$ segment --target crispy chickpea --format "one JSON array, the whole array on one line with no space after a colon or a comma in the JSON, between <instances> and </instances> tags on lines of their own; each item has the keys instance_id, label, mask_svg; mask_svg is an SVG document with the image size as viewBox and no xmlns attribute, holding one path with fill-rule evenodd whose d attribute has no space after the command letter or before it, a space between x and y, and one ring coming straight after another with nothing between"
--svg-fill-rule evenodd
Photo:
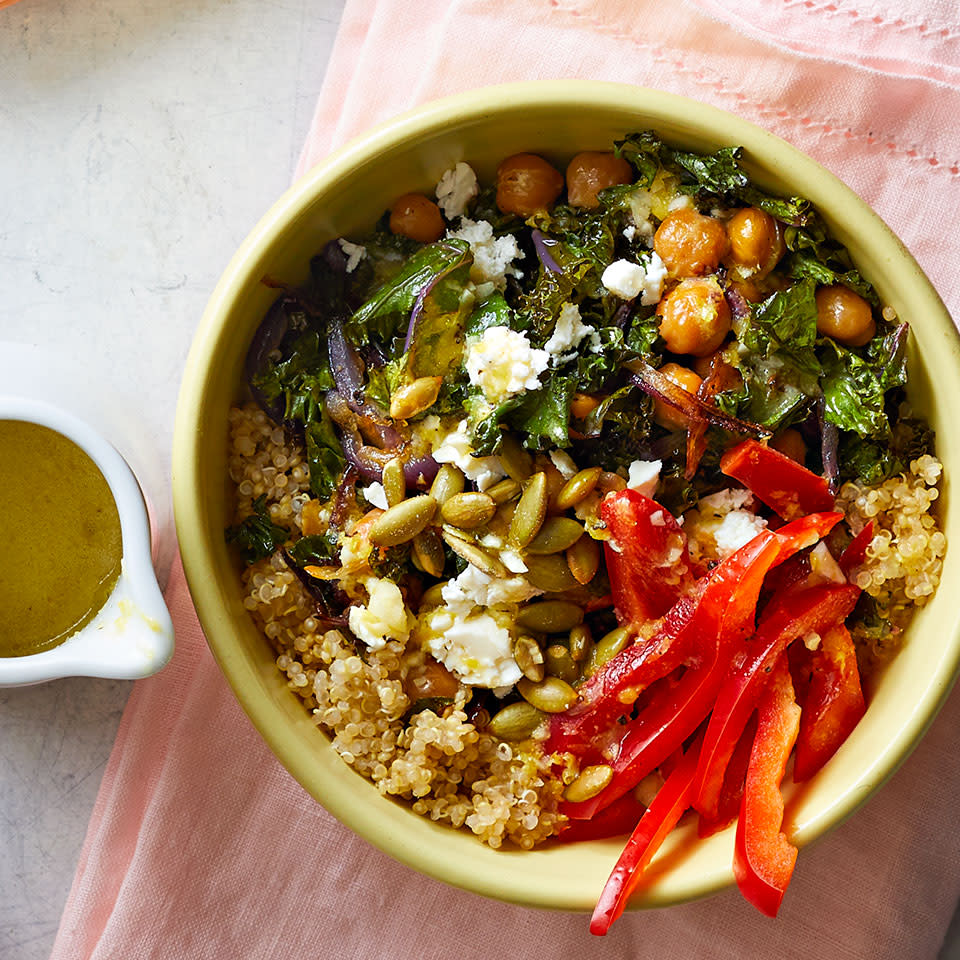
<instances>
[{"instance_id":1,"label":"crispy chickpea","mask_svg":"<svg viewBox=\"0 0 960 960\"><path fill-rule=\"evenodd\" d=\"M602 398L588 394L582 393L574 393L571 402L571 413L574 418L579 419L583 419L589 415L600 403Z\"/></svg>"},{"instance_id":2,"label":"crispy chickpea","mask_svg":"<svg viewBox=\"0 0 960 960\"><path fill-rule=\"evenodd\" d=\"M389 225L392 233L402 235L421 243L434 242L443 236L446 227L438 205L422 194L412 193L398 197L391 210Z\"/></svg>"},{"instance_id":3,"label":"crispy chickpea","mask_svg":"<svg viewBox=\"0 0 960 960\"><path fill-rule=\"evenodd\" d=\"M712 353L721 345L731 327L731 316L729 306L716 278L690 278L683 280L661 299L657 311L660 316L659 332L665 341L668 350L673 353L702 357Z\"/></svg>"},{"instance_id":4,"label":"crispy chickpea","mask_svg":"<svg viewBox=\"0 0 960 960\"><path fill-rule=\"evenodd\" d=\"M872 338L876 330L876 326L870 305L859 295L842 284L818 288L815 295L817 311L817 328L818 332L848 346L862 346Z\"/></svg>"},{"instance_id":5,"label":"crispy chickpea","mask_svg":"<svg viewBox=\"0 0 960 960\"><path fill-rule=\"evenodd\" d=\"M600 205L597 196L598 192L614 185L631 183L634 178L632 168L628 161L610 152L588 152L578 153L570 162L566 171L566 180L568 200L571 206L592 209Z\"/></svg>"},{"instance_id":6,"label":"crispy chickpea","mask_svg":"<svg viewBox=\"0 0 960 960\"><path fill-rule=\"evenodd\" d=\"M725 225L730 244L728 256L729 262L748 275L760 277L770 272L785 252L782 229L778 221L764 211L752 206L738 210Z\"/></svg>"},{"instance_id":7,"label":"crispy chickpea","mask_svg":"<svg viewBox=\"0 0 960 960\"><path fill-rule=\"evenodd\" d=\"M673 382L692 394L696 393L702 381L701 377L692 370L675 363L666 363L660 368L660 372ZM675 408L661 400L654 400L654 421L667 429L685 429L689 424L688 418L682 414Z\"/></svg>"},{"instance_id":8,"label":"crispy chickpea","mask_svg":"<svg viewBox=\"0 0 960 960\"><path fill-rule=\"evenodd\" d=\"M671 276L678 277L699 276L713 272L727 252L729 242L724 224L716 218L703 215L692 209L681 209L669 214L661 223L654 236L654 249L666 266Z\"/></svg>"},{"instance_id":9,"label":"crispy chickpea","mask_svg":"<svg viewBox=\"0 0 960 960\"><path fill-rule=\"evenodd\" d=\"M516 154L502 161L497 170L496 206L504 213L511 213L526 217L552 204L563 190L564 179L562 174L541 157L533 154Z\"/></svg>"},{"instance_id":10,"label":"crispy chickpea","mask_svg":"<svg viewBox=\"0 0 960 960\"><path fill-rule=\"evenodd\" d=\"M800 464L805 464L807 448L801 434L796 429L788 428L771 442L772 447Z\"/></svg>"}]
</instances>

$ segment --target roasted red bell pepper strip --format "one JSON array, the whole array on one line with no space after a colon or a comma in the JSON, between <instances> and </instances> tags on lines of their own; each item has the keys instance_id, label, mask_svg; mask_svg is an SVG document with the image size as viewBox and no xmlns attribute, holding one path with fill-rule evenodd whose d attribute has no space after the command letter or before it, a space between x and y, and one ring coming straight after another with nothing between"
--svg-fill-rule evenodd
<instances>
[{"instance_id":1,"label":"roasted red bell pepper strip","mask_svg":"<svg viewBox=\"0 0 960 960\"><path fill-rule=\"evenodd\" d=\"M781 831L785 805L780 789L787 762L797 737L800 720L800 709L795 702L792 682L785 654L781 656L774 667L758 707L758 726L751 753L737 826L733 867L738 887L745 898L767 916L776 916L791 877L797 857L797 849Z\"/></svg>"},{"instance_id":2,"label":"roasted red bell pepper strip","mask_svg":"<svg viewBox=\"0 0 960 960\"><path fill-rule=\"evenodd\" d=\"M809 688L803 701L799 736L797 741L794 774L794 780L799 782L810 778L834 755L864 714L865 706L854 644L849 632L842 623L822 633L819 647L811 653L812 671Z\"/></svg>"},{"instance_id":3,"label":"roasted red bell pepper strip","mask_svg":"<svg viewBox=\"0 0 960 960\"><path fill-rule=\"evenodd\" d=\"M616 612L620 623L640 624L659 618L671 608L678 598L693 586L693 578L685 534L675 518L660 504L634 490L628 489L607 495L600 505L600 517L611 536L604 546L605 558Z\"/></svg>"},{"instance_id":4,"label":"roasted red bell pepper strip","mask_svg":"<svg viewBox=\"0 0 960 960\"><path fill-rule=\"evenodd\" d=\"M720 462L721 472L739 481L757 497L785 519L790 520L802 515L832 510L835 502L826 479L815 474L787 456L752 439L748 439L724 453Z\"/></svg>"},{"instance_id":5,"label":"roasted red bell pepper strip","mask_svg":"<svg viewBox=\"0 0 960 960\"><path fill-rule=\"evenodd\" d=\"M859 588L849 585L826 584L798 590L791 589L771 601L760 622L757 631L744 648L732 660L728 674L719 690L705 736L698 774L698 784L694 806L707 819L717 819L719 800L728 763L774 666L791 642L812 632L822 632L842 622L854 607L860 592Z\"/></svg>"},{"instance_id":6,"label":"roasted red bell pepper strip","mask_svg":"<svg viewBox=\"0 0 960 960\"><path fill-rule=\"evenodd\" d=\"M612 739L600 746L612 753L613 780L601 793L586 802L564 805L563 811L573 819L589 818L627 792L678 748L709 714L738 644L752 632L757 598L767 570L799 550L812 545L839 521L841 514L821 514L794 521L775 533L764 531L714 569L704 590L692 626L700 646L679 681L651 700L637 717L624 727L614 724L607 734ZM605 696L594 705L606 715L621 716L636 698L628 673L618 675L617 686L605 688ZM582 745L570 723L559 715L552 721L549 751L578 750ZM583 727L590 724L575 717Z\"/></svg>"},{"instance_id":7,"label":"roasted red bell pepper strip","mask_svg":"<svg viewBox=\"0 0 960 960\"><path fill-rule=\"evenodd\" d=\"M707 818L701 814L698 825L698 836L704 838L724 829L736 820L740 808L750 755L756 732L756 714L753 714L734 750L727 767L715 817Z\"/></svg>"},{"instance_id":8,"label":"roasted red bell pepper strip","mask_svg":"<svg viewBox=\"0 0 960 960\"><path fill-rule=\"evenodd\" d=\"M590 820L571 820L558 836L562 842L575 842L621 836L632 832L647 808L639 801L631 790Z\"/></svg>"},{"instance_id":9,"label":"roasted red bell pepper strip","mask_svg":"<svg viewBox=\"0 0 960 960\"><path fill-rule=\"evenodd\" d=\"M643 872L669 833L689 806L700 741L698 737L666 780L634 830L603 889L591 920L590 932L599 936L605 935L613 923L622 913L629 898L640 882Z\"/></svg>"},{"instance_id":10,"label":"roasted red bell pepper strip","mask_svg":"<svg viewBox=\"0 0 960 960\"><path fill-rule=\"evenodd\" d=\"M872 520L868 520L862 530L853 538L840 557L838 564L845 575L849 575L851 571L862 564L866 558L866 551L873 538L874 525Z\"/></svg>"}]
</instances>

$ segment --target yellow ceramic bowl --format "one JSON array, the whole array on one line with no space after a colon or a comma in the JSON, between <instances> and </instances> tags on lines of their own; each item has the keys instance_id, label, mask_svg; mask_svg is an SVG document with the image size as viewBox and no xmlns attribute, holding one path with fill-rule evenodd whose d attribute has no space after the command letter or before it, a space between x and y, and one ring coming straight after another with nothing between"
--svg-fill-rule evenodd
<instances>
[{"instance_id":1,"label":"yellow ceramic bowl","mask_svg":"<svg viewBox=\"0 0 960 960\"><path fill-rule=\"evenodd\" d=\"M946 310L919 267L883 222L839 180L788 144L741 119L708 106L660 92L604 83L559 81L488 88L426 105L362 136L318 165L275 204L238 250L212 296L189 355L179 403L173 461L177 531L190 588L210 646L241 704L279 759L313 796L350 828L387 853L424 873L488 896L533 906L590 911L622 846L618 840L549 846L530 852L494 852L464 832L437 825L388 800L338 758L276 669L269 644L257 633L242 606L236 568L225 544L227 411L240 394L242 365L250 337L277 293L260 283L264 274L296 283L306 278L309 259L332 237L364 232L400 192L431 191L443 171L465 158L487 182L501 159L520 150L543 153L561 168L580 149L608 149L613 139L642 128L656 128L670 143L705 152L731 144L743 144L747 169L765 188L810 197L851 252L863 273L912 328L911 396L935 429L948 476L939 505L949 542L960 545L960 520L950 505L950 478L960 471L960 435L947 427L952 412L960 408L960 344ZM949 587L958 581L959 552L948 550L942 590L915 619L906 646L871 690L868 713L838 754L803 791L788 792L787 828L802 847L845 818L888 778L921 736L949 691L960 658L959 609ZM731 883L732 829L699 842L691 825L671 835L651 871L653 882L634 902L634 906L663 906L706 895Z\"/></svg>"}]
</instances>

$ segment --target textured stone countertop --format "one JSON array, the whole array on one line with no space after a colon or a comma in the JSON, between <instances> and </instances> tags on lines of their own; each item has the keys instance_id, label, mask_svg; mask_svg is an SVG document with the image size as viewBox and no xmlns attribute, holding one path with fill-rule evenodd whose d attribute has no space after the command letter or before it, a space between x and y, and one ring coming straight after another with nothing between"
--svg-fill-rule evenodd
<instances>
[{"instance_id":1,"label":"textured stone countertop","mask_svg":"<svg viewBox=\"0 0 960 960\"><path fill-rule=\"evenodd\" d=\"M0 390L16 375L29 380L37 394L56 394L102 425L134 466L154 506L165 563L173 553L168 456L182 365L208 295L238 244L290 181L312 115L344 0L173 0L169 2L26 0L0 12ZM0 956L5 960L39 960L49 954L105 764L131 684L78 677L33 687L0 690Z\"/></svg>"}]
</instances>

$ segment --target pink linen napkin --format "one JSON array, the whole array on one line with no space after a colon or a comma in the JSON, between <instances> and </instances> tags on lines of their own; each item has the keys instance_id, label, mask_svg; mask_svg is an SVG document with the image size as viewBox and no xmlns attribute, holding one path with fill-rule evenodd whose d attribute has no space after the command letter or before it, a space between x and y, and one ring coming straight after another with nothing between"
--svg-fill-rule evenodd
<instances>
[{"instance_id":1,"label":"pink linen napkin","mask_svg":"<svg viewBox=\"0 0 960 960\"><path fill-rule=\"evenodd\" d=\"M310 799L271 755L240 710L206 647L178 564L167 592L179 639L175 658L163 673L135 684L98 797L53 953L55 960L167 958L432 958L655 957L934 958L960 891L960 832L954 827L960 768L954 733L960 723L960 694L954 694L917 750L883 790L849 821L802 854L778 921L765 920L731 890L705 902L624 916L603 942L589 937L586 916L525 910L454 890L395 863L347 831ZM908 17L894 0L858 3L812 0L685 0L669 5L650 0L349 0L300 170L369 125L429 98L496 81L557 77L618 80L667 89L726 107L782 135L838 173L884 216L916 255L955 315L960 304L960 232L943 228L960 204L960 20L951 0L915 2Z\"/></svg>"}]
</instances>

